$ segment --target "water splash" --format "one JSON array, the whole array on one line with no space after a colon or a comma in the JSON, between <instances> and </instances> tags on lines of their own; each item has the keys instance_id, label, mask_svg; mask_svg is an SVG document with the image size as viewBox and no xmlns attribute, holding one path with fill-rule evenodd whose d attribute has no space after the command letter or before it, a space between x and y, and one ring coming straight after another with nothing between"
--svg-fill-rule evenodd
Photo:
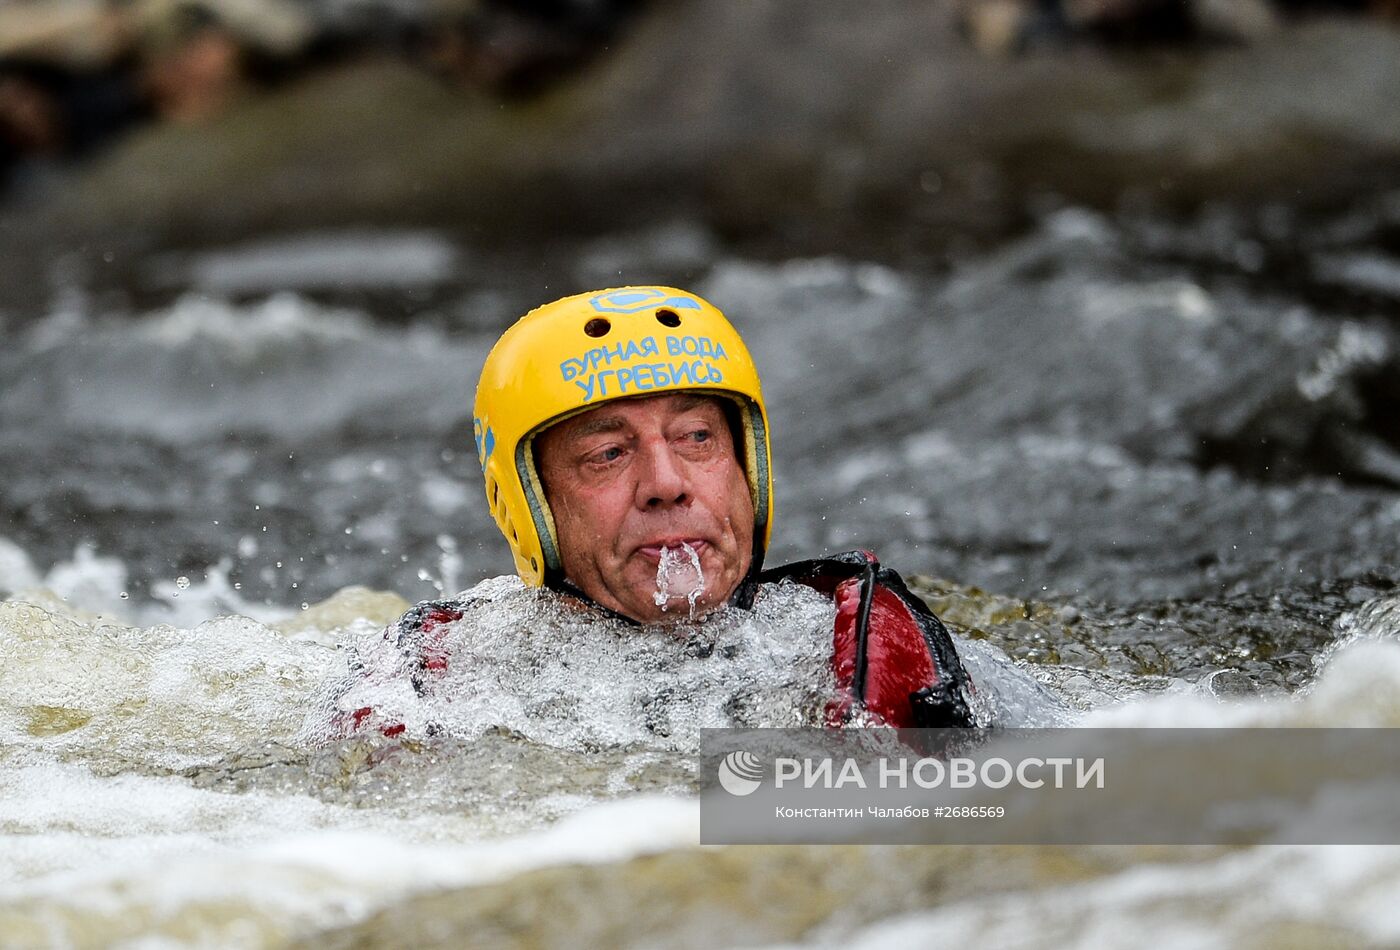
<instances>
[{"instance_id":1,"label":"water splash","mask_svg":"<svg viewBox=\"0 0 1400 950\"><path fill-rule=\"evenodd\" d=\"M439 534L436 538L436 543L440 553L437 565L438 570L436 575L425 566L417 571L417 578L433 585L440 597L447 597L461 589L460 581L462 576L463 558L459 552L456 540L447 534Z\"/></svg>"},{"instance_id":2,"label":"water splash","mask_svg":"<svg viewBox=\"0 0 1400 950\"><path fill-rule=\"evenodd\" d=\"M311 708L302 740L313 743L338 736L344 718L367 706L375 712L362 731L374 735L377 724L403 724L408 739L433 737L475 741L492 729L504 729L531 742L582 752L624 748L652 751L694 751L702 728L748 727L769 728L817 725L836 688L828 663L835 609L829 599L801 585L766 585L752 611L718 610L703 624L676 632L638 627L579 609L551 591L525 587L515 576L478 583L463 599L463 617L426 633L370 630L347 647L348 678L328 682L322 701ZM421 659L426 648L445 658L445 666L425 675Z\"/></svg>"},{"instance_id":3,"label":"water splash","mask_svg":"<svg viewBox=\"0 0 1400 950\"><path fill-rule=\"evenodd\" d=\"M104 771L179 769L216 761L263 743L286 743L296 734L321 685L344 665L341 653L316 643L296 641L255 621L240 617L222 617L186 630L166 623L141 628L104 620L87 620L30 603L2 602L0 612L0 756L59 757L85 761Z\"/></svg>"},{"instance_id":4,"label":"water splash","mask_svg":"<svg viewBox=\"0 0 1400 950\"><path fill-rule=\"evenodd\" d=\"M690 621L696 620L695 604L698 598L705 590L705 580L698 554L688 543L682 542L680 548L662 546L656 578L657 590L653 595L654 603L664 611L668 610L668 603L672 597L685 596L688 603Z\"/></svg>"}]
</instances>

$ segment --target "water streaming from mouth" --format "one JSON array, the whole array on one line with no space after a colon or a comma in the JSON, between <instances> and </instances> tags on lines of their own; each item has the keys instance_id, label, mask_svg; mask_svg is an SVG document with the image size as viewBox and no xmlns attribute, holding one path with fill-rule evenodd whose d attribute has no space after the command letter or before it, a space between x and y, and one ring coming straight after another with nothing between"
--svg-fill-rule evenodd
<instances>
[{"instance_id":1,"label":"water streaming from mouth","mask_svg":"<svg viewBox=\"0 0 1400 950\"><path fill-rule=\"evenodd\" d=\"M674 597L683 596L687 598L690 621L696 620L696 602L705 589L705 579L697 551L685 541L679 548L662 546L656 577L657 589L653 595L654 603L664 611L669 609L669 600Z\"/></svg>"}]
</instances>

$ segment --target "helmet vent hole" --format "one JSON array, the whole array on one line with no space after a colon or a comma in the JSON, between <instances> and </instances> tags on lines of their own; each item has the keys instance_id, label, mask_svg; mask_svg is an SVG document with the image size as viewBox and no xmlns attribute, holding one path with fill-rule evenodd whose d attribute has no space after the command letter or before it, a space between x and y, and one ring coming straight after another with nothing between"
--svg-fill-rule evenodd
<instances>
[{"instance_id":1,"label":"helmet vent hole","mask_svg":"<svg viewBox=\"0 0 1400 950\"><path fill-rule=\"evenodd\" d=\"M661 309L656 312L656 318L658 322L667 327L674 328L679 326L681 322L679 315L673 311L666 309Z\"/></svg>"},{"instance_id":2,"label":"helmet vent hole","mask_svg":"<svg viewBox=\"0 0 1400 950\"><path fill-rule=\"evenodd\" d=\"M585 324L584 329L585 334L595 338L604 336L611 330L611 323L607 319L601 318L595 318L590 320Z\"/></svg>"},{"instance_id":3,"label":"helmet vent hole","mask_svg":"<svg viewBox=\"0 0 1400 950\"><path fill-rule=\"evenodd\" d=\"M532 556L530 559L530 563L532 570L538 571L538 563L536 558Z\"/></svg>"}]
</instances>

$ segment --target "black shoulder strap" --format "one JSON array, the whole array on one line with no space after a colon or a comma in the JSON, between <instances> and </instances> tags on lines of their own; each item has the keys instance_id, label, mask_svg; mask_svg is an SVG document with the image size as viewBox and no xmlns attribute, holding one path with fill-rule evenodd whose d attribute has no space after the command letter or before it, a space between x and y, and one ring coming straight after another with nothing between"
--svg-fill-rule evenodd
<instances>
[{"instance_id":1,"label":"black shoulder strap","mask_svg":"<svg viewBox=\"0 0 1400 950\"><path fill-rule=\"evenodd\" d=\"M971 727L974 722L964 694L970 686L970 678L962 664L949 631L921 598L914 594L896 571L881 566L873 554L863 551L850 551L828 557L801 561L764 571L758 579L766 584L789 578L830 595L841 582L856 577L861 577L861 595L855 626L856 649L853 694L857 702L864 703L868 670L869 621L875 589L881 585L899 598L917 622L938 673L938 682L910 695L916 727Z\"/></svg>"},{"instance_id":2,"label":"black shoulder strap","mask_svg":"<svg viewBox=\"0 0 1400 950\"><path fill-rule=\"evenodd\" d=\"M773 583L789 578L811 585L812 580L832 580L836 582L861 575L872 563L878 568L878 560L866 551L851 551L825 557L799 561L762 571L757 578L758 583Z\"/></svg>"}]
</instances>

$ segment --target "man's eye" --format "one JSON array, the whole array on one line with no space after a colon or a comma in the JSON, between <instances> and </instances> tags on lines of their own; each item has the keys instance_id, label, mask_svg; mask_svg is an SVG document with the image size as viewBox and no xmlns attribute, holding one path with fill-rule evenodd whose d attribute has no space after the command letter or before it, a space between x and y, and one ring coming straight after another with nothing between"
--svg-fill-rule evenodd
<instances>
[{"instance_id":1,"label":"man's eye","mask_svg":"<svg viewBox=\"0 0 1400 950\"><path fill-rule=\"evenodd\" d=\"M703 443L709 441L712 436L709 430L701 429L690 433L689 438L698 443Z\"/></svg>"},{"instance_id":2,"label":"man's eye","mask_svg":"<svg viewBox=\"0 0 1400 950\"><path fill-rule=\"evenodd\" d=\"M621 447L614 446L603 449L591 456L591 460L597 462L610 462L620 458L623 453Z\"/></svg>"}]
</instances>

